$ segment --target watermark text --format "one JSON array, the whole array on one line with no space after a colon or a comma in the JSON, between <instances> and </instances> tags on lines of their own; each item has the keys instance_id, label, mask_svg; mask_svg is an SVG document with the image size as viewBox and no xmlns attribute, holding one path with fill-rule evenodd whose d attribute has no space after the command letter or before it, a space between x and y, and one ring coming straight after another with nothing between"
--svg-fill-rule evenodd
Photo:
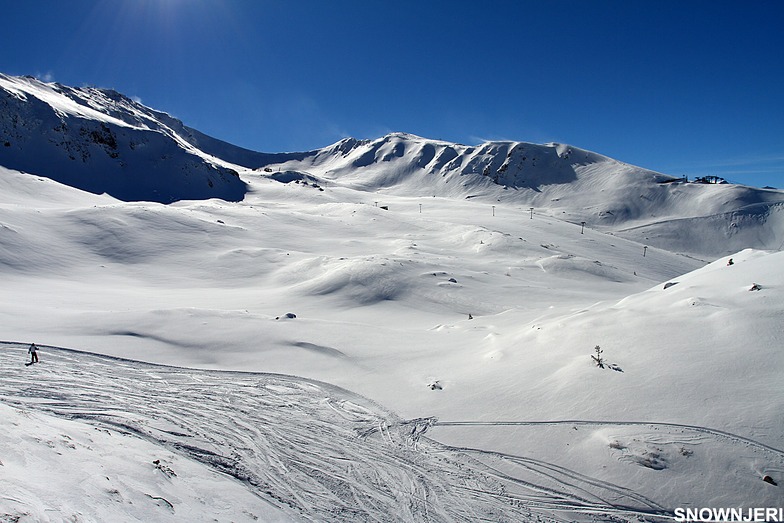
<instances>
[{"instance_id":1,"label":"watermark text","mask_svg":"<svg viewBox=\"0 0 784 523\"><path fill-rule=\"evenodd\" d=\"M701 523L714 522L744 522L767 523L784 523L784 508L760 507L743 509L741 508L676 508L674 511L674 520L679 523L697 522Z\"/></svg>"}]
</instances>

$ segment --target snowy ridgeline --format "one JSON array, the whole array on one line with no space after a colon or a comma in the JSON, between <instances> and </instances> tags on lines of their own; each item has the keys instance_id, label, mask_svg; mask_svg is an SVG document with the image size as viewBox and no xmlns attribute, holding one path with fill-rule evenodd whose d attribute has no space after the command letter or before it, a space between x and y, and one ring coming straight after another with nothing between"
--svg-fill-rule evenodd
<instances>
[{"instance_id":1,"label":"snowy ridgeline","mask_svg":"<svg viewBox=\"0 0 784 523\"><path fill-rule=\"evenodd\" d=\"M361 191L408 196L472 199L521 207L547 210L548 214L577 223L583 222L631 239L666 249L712 258L751 247L763 249L781 249L784 242L784 192L734 185L710 185L687 183L682 179L627 164L569 145L552 143L543 145L520 142L490 142L474 147L426 139L403 133L394 133L375 140L347 139L299 158L279 158L262 170L272 173L283 171L317 178L321 185L344 186Z\"/></svg>"},{"instance_id":2,"label":"snowy ridgeline","mask_svg":"<svg viewBox=\"0 0 784 523\"><path fill-rule=\"evenodd\" d=\"M46 177L95 194L106 193L120 200L170 203L183 200L216 198L241 202L251 188L247 175L258 173L283 182L303 181L323 191L325 186L344 186L360 192L467 199L546 209L552 214L579 223L583 221L643 243L711 258L746 248L779 249L784 242L784 192L731 185L685 183L683 179L623 163L567 144L536 144L521 142L491 142L471 147L396 132L375 140L347 139L315 151L269 154L246 150L205 135L163 112L153 110L113 90L70 87L26 77L0 76L0 165Z\"/></svg>"},{"instance_id":3,"label":"snowy ridgeline","mask_svg":"<svg viewBox=\"0 0 784 523\"><path fill-rule=\"evenodd\" d=\"M107 193L121 200L143 200L167 203L184 199L221 198L232 201L241 200L247 188L234 169L196 147L200 134L165 114L147 108L114 91L89 88L72 88L56 84L46 84L31 78L17 78L0 75L0 165L45 176L74 187L97 194Z\"/></svg>"}]
</instances>

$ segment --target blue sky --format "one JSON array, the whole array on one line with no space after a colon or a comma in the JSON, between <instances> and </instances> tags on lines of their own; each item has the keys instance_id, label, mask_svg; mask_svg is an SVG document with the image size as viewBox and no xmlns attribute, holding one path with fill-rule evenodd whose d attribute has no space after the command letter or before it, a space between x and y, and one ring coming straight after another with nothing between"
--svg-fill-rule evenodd
<instances>
[{"instance_id":1,"label":"blue sky","mask_svg":"<svg viewBox=\"0 0 784 523\"><path fill-rule=\"evenodd\" d=\"M331 0L68 0L0 0L0 31L3 36L0 72L16 75L28 74L69 85L113 88L180 119L207 134L250 149L271 152L317 149L345 137L374 138L396 130L470 145L489 140L569 143L627 162L674 175L717 175L739 183L784 187L784 59L784 1L764 1L591 1Z\"/></svg>"}]
</instances>

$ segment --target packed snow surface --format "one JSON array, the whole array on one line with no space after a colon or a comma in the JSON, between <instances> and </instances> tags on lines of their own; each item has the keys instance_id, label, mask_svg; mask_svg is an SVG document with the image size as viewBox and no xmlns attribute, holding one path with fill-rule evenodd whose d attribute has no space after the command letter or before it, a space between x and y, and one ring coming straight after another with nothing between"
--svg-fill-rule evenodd
<instances>
[{"instance_id":1,"label":"packed snow surface","mask_svg":"<svg viewBox=\"0 0 784 523\"><path fill-rule=\"evenodd\" d=\"M0 75L7 107L34 97L59 121L98 130L147 132L211 173L232 169L242 193L144 199L108 194L60 179L47 170L22 172L3 162L20 143L35 144L51 162L60 149L14 127L18 141L0 147L0 337L0 416L0 521L660 521L680 507L780 507L784 482L784 352L784 265L781 191L690 184L566 145L496 142L470 147L396 133L374 141L345 140L316 152L271 155L252 153L215 141L111 91L70 88ZM138 166L153 161L142 148L119 153ZM40 363L25 367L30 342L40 344ZM175 192L180 185L175 176L164 182Z\"/></svg>"}]
</instances>

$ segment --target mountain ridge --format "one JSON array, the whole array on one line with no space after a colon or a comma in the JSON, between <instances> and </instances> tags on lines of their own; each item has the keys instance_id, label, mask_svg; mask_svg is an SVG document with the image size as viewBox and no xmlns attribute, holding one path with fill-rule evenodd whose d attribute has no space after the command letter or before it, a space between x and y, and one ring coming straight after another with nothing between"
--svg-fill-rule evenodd
<instances>
[{"instance_id":1,"label":"mountain ridge","mask_svg":"<svg viewBox=\"0 0 784 523\"><path fill-rule=\"evenodd\" d=\"M743 248L780 249L784 241L778 208L784 200L784 191L735 185L704 185L626 163L572 145L556 143L538 144L515 141L491 141L476 145L463 145L397 131L375 139L346 138L322 148L303 152L262 153L238 147L195 130L165 112L154 110L112 89L45 83L31 77L12 77L0 74L0 166L40 175L94 194L106 193L123 201L153 201L163 203L214 198L239 202L249 190L248 176L271 176L276 171L288 172L277 180L309 180L371 193L473 199L546 212L557 217L666 248L679 227L688 226L691 232L734 238L731 250L716 242L711 249L688 250L695 242L676 242L682 250L710 258ZM739 214L751 229L737 228Z\"/></svg>"},{"instance_id":2,"label":"mountain ridge","mask_svg":"<svg viewBox=\"0 0 784 523\"><path fill-rule=\"evenodd\" d=\"M216 197L232 201L241 200L247 188L236 172L223 162L214 161L187 140L195 141L199 136L193 135L178 121L163 113L150 110L116 91L93 88L75 88L54 84L47 84L28 77L11 77L0 75L0 128L3 138L0 147L0 166L45 176L79 189L98 194L105 193L125 201L143 200L167 203L183 199L200 199Z\"/></svg>"},{"instance_id":3,"label":"mountain ridge","mask_svg":"<svg viewBox=\"0 0 784 523\"><path fill-rule=\"evenodd\" d=\"M715 257L747 247L779 250L784 236L774 231L781 230L778 209L784 201L784 191L729 184L704 185L618 161L600 154L565 144L533 144L525 142L492 142L471 146L427 139L404 133L392 133L375 140L345 139L299 158L266 165L264 171L285 170L358 190L414 197L433 196L484 200L491 204L499 203L527 210L531 208L576 223L584 222L593 227L663 248L668 248L668 238L678 233L665 230L689 222L690 231L696 234L710 234L718 229L723 236L736 238L731 249L725 249L719 241L706 251L704 242L679 242L678 248L699 256ZM739 228L736 218L740 213L753 230Z\"/></svg>"}]
</instances>

